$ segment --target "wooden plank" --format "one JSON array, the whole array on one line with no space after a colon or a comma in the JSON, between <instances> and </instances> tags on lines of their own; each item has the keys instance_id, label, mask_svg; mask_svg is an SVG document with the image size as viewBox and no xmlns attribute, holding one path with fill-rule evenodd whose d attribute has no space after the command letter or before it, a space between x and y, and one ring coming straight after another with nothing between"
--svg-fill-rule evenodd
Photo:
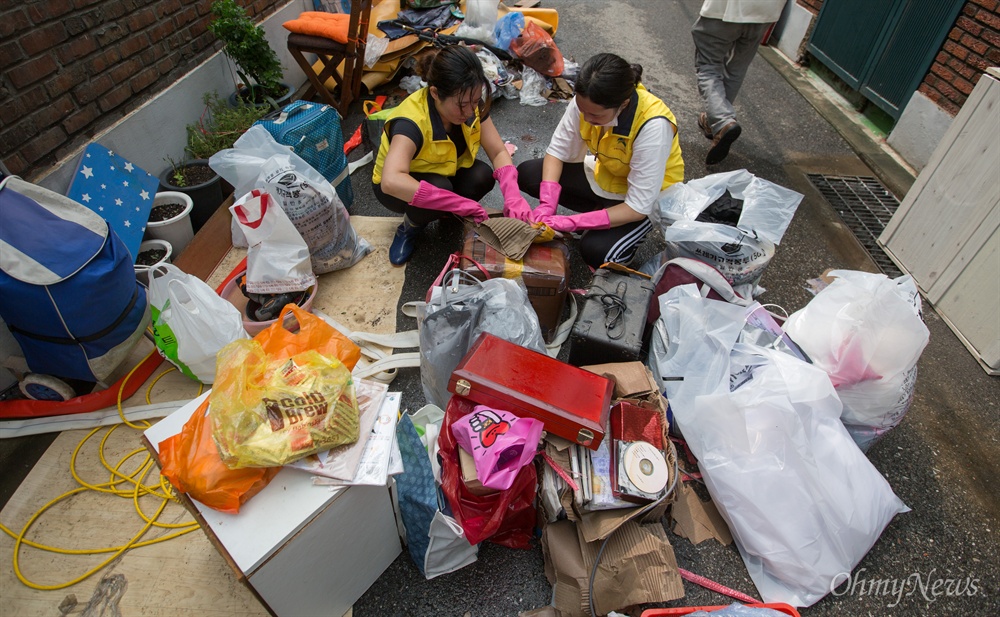
<instances>
[{"instance_id":1,"label":"wooden plank","mask_svg":"<svg viewBox=\"0 0 1000 617\"><path fill-rule=\"evenodd\" d=\"M984 76L937 149L928 165L879 239L916 279L924 291L931 289L974 232L991 214L990 209L999 189L995 177L997 160L1000 155L1000 85L992 77ZM944 279L943 283L946 287L952 281ZM952 280L958 270L952 268Z\"/></svg>"},{"instance_id":2,"label":"wooden plank","mask_svg":"<svg viewBox=\"0 0 1000 617\"><path fill-rule=\"evenodd\" d=\"M158 616L268 616L251 592L236 579L228 565L202 532L196 530L181 537L129 551L97 575L62 590L35 590L20 583L9 566L0 573L0 588L5 616L59 614L58 607L70 593L84 606L99 588L102 575L122 574L128 584L117 605L122 614ZM132 500L88 491L55 505L27 532L30 539L64 548L92 548L121 545L142 528L144 522L136 515ZM19 532L31 515L52 499L78 486L68 471L73 450L88 432L81 430L61 433L0 513L0 522ZM50 585L72 580L106 559L107 555L60 555L23 547L18 555L25 577L37 583ZM88 482L107 482L109 475L98 457L99 436L88 441L77 458L78 473ZM140 432L120 425L109 439L103 456L113 465L140 446ZM170 501L159 520L176 523L193 520L181 505ZM140 500L147 515L154 513L161 500L146 496ZM4 533L0 537L0 553L11 555L15 542ZM157 483L157 471L153 471L146 484ZM149 537L163 536L168 530L150 532Z\"/></svg>"}]
</instances>

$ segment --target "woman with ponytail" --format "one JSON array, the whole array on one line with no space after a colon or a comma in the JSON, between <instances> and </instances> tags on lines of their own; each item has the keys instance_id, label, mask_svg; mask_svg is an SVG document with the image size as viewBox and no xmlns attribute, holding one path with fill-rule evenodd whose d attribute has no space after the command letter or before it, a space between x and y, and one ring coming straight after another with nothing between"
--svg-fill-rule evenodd
<instances>
[{"instance_id":1,"label":"woman with ponytail","mask_svg":"<svg viewBox=\"0 0 1000 617\"><path fill-rule=\"evenodd\" d=\"M583 66L574 87L575 94L552 137L544 158L526 161L518 166L521 190L539 199L539 206L528 216L531 222L541 221L557 231L568 232L583 231L579 247L585 262L594 269L607 262L629 264L652 225L647 218L661 192L683 179L683 164L674 115L660 99L648 92L640 82L643 69L609 52L591 57ZM578 213L568 216L555 214L558 204Z\"/></svg>"},{"instance_id":2,"label":"woman with ponytail","mask_svg":"<svg viewBox=\"0 0 1000 617\"><path fill-rule=\"evenodd\" d=\"M387 118L373 172L373 188L376 198L389 209L403 215L403 221L397 230L389 252L390 262L399 266L410 260L419 231L429 223L450 213L482 222L488 215L478 202L492 189L495 180L499 181L504 200L504 214L525 220L532 209L518 190L517 171L507 150L489 115L489 84L477 56L467 47L449 46L423 59L418 71L429 85L407 97ZM481 144L494 167L475 159Z\"/></svg>"}]
</instances>

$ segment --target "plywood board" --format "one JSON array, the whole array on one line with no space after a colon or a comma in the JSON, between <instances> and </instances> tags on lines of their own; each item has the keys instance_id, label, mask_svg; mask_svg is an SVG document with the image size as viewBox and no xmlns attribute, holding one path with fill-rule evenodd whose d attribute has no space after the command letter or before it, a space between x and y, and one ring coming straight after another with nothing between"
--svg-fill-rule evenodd
<instances>
[{"instance_id":1,"label":"plywood board","mask_svg":"<svg viewBox=\"0 0 1000 617\"><path fill-rule=\"evenodd\" d=\"M5 616L57 615L60 604L72 594L80 606L86 605L101 587L102 576L122 575L127 587L113 601L124 615L171 616L263 616L268 614L248 589L238 581L229 566L199 529L180 537L130 551L99 573L63 590L38 590L27 587L16 578L10 561L15 541L5 534L0 537L0 550L5 563L0 575L0 595L3 599ZM131 499L90 491L66 499L43 514L28 532L28 539L54 546L75 549L121 546L142 529L144 522L135 511ZM18 533L33 514L52 499L79 486L69 472L73 450L89 431L82 430L61 432L0 514L0 522ZM23 547L18 554L23 575L39 585L53 585L72 580L107 559L107 555L60 555ZM96 438L91 438L77 457L78 474L87 482L100 483L108 481L109 473L103 469L98 454L99 440L110 429L104 428ZM103 456L114 465L128 453L140 448L138 431L121 425L110 436ZM181 505L170 501L159 520L174 523L194 520ZM147 497L140 500L147 515L153 514L162 500ZM164 536L164 530L152 530L145 538ZM145 449L131 465L139 464L146 456ZM159 481L155 470L146 483Z\"/></svg>"}]
</instances>

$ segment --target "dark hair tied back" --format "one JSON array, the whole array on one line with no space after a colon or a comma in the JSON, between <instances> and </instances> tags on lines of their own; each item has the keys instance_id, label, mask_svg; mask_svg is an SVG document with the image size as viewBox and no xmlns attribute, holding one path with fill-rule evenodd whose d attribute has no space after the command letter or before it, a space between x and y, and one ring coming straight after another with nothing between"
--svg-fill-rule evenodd
<instances>
[{"instance_id":1,"label":"dark hair tied back","mask_svg":"<svg viewBox=\"0 0 1000 617\"><path fill-rule=\"evenodd\" d=\"M594 103L606 108L614 108L619 106L631 97L640 81L643 70L640 64L631 64L615 54L601 52L586 61L580 71L574 86L575 93L585 97Z\"/></svg>"},{"instance_id":2,"label":"dark hair tied back","mask_svg":"<svg viewBox=\"0 0 1000 617\"><path fill-rule=\"evenodd\" d=\"M437 53L424 55L418 62L416 70L429 85L435 87L439 96L445 98L479 89L483 89L484 103L488 105L490 98L489 84L479 59L470 48L459 45L451 45L440 49ZM484 115L484 106L480 105L480 116Z\"/></svg>"}]
</instances>

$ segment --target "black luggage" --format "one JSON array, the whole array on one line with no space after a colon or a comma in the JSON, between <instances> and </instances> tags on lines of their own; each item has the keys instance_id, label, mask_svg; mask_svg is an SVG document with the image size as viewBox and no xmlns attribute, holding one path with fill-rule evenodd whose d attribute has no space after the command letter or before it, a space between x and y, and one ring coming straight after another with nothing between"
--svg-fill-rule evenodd
<instances>
[{"instance_id":1,"label":"black luggage","mask_svg":"<svg viewBox=\"0 0 1000 617\"><path fill-rule=\"evenodd\" d=\"M570 337L570 350L568 363L577 366L616 362L641 361L641 350L647 315L654 290L653 282L638 273L630 274L609 269L605 267L595 271Z\"/></svg>"}]
</instances>

